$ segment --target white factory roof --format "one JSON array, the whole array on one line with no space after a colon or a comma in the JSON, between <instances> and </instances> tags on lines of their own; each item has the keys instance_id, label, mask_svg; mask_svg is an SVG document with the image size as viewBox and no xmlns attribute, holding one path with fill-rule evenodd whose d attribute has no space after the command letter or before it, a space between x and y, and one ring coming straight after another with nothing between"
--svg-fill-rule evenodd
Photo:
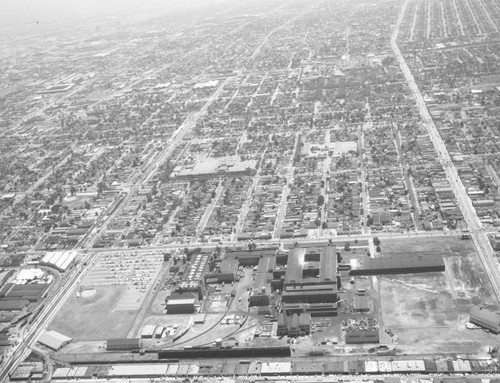
<instances>
[{"instance_id":1,"label":"white factory roof","mask_svg":"<svg viewBox=\"0 0 500 383\"><path fill-rule=\"evenodd\" d=\"M418 372L425 371L425 365L423 360L402 360L400 361L393 361L391 362L392 368L392 372Z\"/></svg>"},{"instance_id":2,"label":"white factory roof","mask_svg":"<svg viewBox=\"0 0 500 383\"><path fill-rule=\"evenodd\" d=\"M168 300L167 305L176 304L176 305L185 304L194 304L195 302L195 298L188 298L184 299L170 299Z\"/></svg>"},{"instance_id":3,"label":"white factory roof","mask_svg":"<svg viewBox=\"0 0 500 383\"><path fill-rule=\"evenodd\" d=\"M169 364L167 371L167 375L176 375L178 368L178 364L173 363L175 364Z\"/></svg>"},{"instance_id":4,"label":"white factory roof","mask_svg":"<svg viewBox=\"0 0 500 383\"><path fill-rule=\"evenodd\" d=\"M200 89L214 87L220 82L217 80L213 80L211 81L203 82L195 84L193 88L196 89Z\"/></svg>"},{"instance_id":5,"label":"white factory roof","mask_svg":"<svg viewBox=\"0 0 500 383\"><path fill-rule=\"evenodd\" d=\"M145 325L141 333L141 336L153 336L155 332L156 326L154 325Z\"/></svg>"},{"instance_id":6,"label":"white factory roof","mask_svg":"<svg viewBox=\"0 0 500 383\"><path fill-rule=\"evenodd\" d=\"M72 339L66 336L55 331L51 330L52 331L46 331L38 338L38 342L54 350L58 350L66 344L70 342Z\"/></svg>"},{"instance_id":7,"label":"white factory roof","mask_svg":"<svg viewBox=\"0 0 500 383\"><path fill-rule=\"evenodd\" d=\"M369 373L372 372L378 372L378 365L377 361L365 361L365 372Z\"/></svg>"},{"instance_id":8,"label":"white factory roof","mask_svg":"<svg viewBox=\"0 0 500 383\"><path fill-rule=\"evenodd\" d=\"M167 374L168 364L122 364L118 365L112 365L108 373L108 376L124 377L128 377L157 376L163 376Z\"/></svg>"},{"instance_id":9,"label":"white factory roof","mask_svg":"<svg viewBox=\"0 0 500 383\"><path fill-rule=\"evenodd\" d=\"M452 362L454 370L454 371L459 372L470 372L471 370L470 362L467 360L459 360L461 359Z\"/></svg>"},{"instance_id":10,"label":"white factory roof","mask_svg":"<svg viewBox=\"0 0 500 383\"><path fill-rule=\"evenodd\" d=\"M25 284L29 281L31 281L35 279L41 279L44 275L44 271L40 269L36 268L28 268L24 269L21 269L18 273L13 283L18 284Z\"/></svg>"},{"instance_id":11,"label":"white factory roof","mask_svg":"<svg viewBox=\"0 0 500 383\"><path fill-rule=\"evenodd\" d=\"M40 263L47 265L52 266L62 271L64 271L69 267L76 257L78 252L74 250L72 251L62 251L48 252L42 259Z\"/></svg>"},{"instance_id":12,"label":"white factory roof","mask_svg":"<svg viewBox=\"0 0 500 383\"><path fill-rule=\"evenodd\" d=\"M187 374L190 375L197 375L199 372L200 367L196 364L191 364L189 367Z\"/></svg>"},{"instance_id":13,"label":"white factory roof","mask_svg":"<svg viewBox=\"0 0 500 383\"><path fill-rule=\"evenodd\" d=\"M261 374L289 374L291 370L291 363L289 362L273 362L275 363L267 362L263 362L261 366Z\"/></svg>"},{"instance_id":14,"label":"white factory roof","mask_svg":"<svg viewBox=\"0 0 500 383\"><path fill-rule=\"evenodd\" d=\"M391 363L390 361L379 361L378 364L378 368L379 372L392 372L392 368Z\"/></svg>"}]
</instances>

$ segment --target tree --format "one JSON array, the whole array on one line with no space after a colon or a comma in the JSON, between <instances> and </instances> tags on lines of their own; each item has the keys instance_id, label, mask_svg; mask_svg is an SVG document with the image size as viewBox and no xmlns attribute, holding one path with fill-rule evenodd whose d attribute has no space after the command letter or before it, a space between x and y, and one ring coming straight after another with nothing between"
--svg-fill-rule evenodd
<instances>
[{"instance_id":1,"label":"tree","mask_svg":"<svg viewBox=\"0 0 500 383\"><path fill-rule=\"evenodd\" d=\"M377 252L381 252L381 247L379 246L377 246L376 249Z\"/></svg>"},{"instance_id":2,"label":"tree","mask_svg":"<svg viewBox=\"0 0 500 383\"><path fill-rule=\"evenodd\" d=\"M85 209L88 210L92 207L91 206L88 201L85 201L84 206L85 204Z\"/></svg>"},{"instance_id":3,"label":"tree","mask_svg":"<svg viewBox=\"0 0 500 383\"><path fill-rule=\"evenodd\" d=\"M375 246L379 246L381 243L379 238L378 237L374 237L373 240L373 242Z\"/></svg>"},{"instance_id":4,"label":"tree","mask_svg":"<svg viewBox=\"0 0 500 383\"><path fill-rule=\"evenodd\" d=\"M324 221L322 223L322 229L327 229L328 228L328 224Z\"/></svg>"},{"instance_id":5,"label":"tree","mask_svg":"<svg viewBox=\"0 0 500 383\"><path fill-rule=\"evenodd\" d=\"M167 252L163 254L164 261L166 262L170 260L171 256L171 254Z\"/></svg>"},{"instance_id":6,"label":"tree","mask_svg":"<svg viewBox=\"0 0 500 383\"><path fill-rule=\"evenodd\" d=\"M368 225L368 227L372 225L373 223L373 218L370 216L368 216L366 224L367 227Z\"/></svg>"},{"instance_id":7,"label":"tree","mask_svg":"<svg viewBox=\"0 0 500 383\"><path fill-rule=\"evenodd\" d=\"M350 251L350 242L346 242L344 246L344 250L346 251Z\"/></svg>"},{"instance_id":8,"label":"tree","mask_svg":"<svg viewBox=\"0 0 500 383\"><path fill-rule=\"evenodd\" d=\"M320 206L324 204L325 200L323 195L319 195L317 199L317 205Z\"/></svg>"}]
</instances>

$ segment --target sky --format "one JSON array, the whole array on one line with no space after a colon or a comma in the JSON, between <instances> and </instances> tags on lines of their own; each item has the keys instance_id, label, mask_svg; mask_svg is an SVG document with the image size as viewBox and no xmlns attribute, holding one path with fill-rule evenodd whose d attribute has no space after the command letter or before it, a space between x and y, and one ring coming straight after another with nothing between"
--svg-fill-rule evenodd
<instances>
[{"instance_id":1,"label":"sky","mask_svg":"<svg viewBox=\"0 0 500 383\"><path fill-rule=\"evenodd\" d=\"M166 11L170 8L186 5L186 6L200 0L0 0L0 28L7 28L12 29L17 27L26 28L26 26L40 24L44 25L91 17L93 16L102 17L111 17L116 16L123 12L131 13L138 8L160 8Z\"/></svg>"}]
</instances>

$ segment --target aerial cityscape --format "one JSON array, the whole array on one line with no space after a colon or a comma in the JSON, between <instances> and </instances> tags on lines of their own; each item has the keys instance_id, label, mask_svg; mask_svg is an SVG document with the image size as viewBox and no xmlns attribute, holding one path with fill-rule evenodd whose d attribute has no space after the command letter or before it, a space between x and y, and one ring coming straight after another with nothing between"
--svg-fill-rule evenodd
<instances>
[{"instance_id":1,"label":"aerial cityscape","mask_svg":"<svg viewBox=\"0 0 500 383\"><path fill-rule=\"evenodd\" d=\"M500 383L500 0L111 0L107 1L43 0L34 3L8 0L0 8L0 222L0 382L374 382Z\"/></svg>"}]
</instances>

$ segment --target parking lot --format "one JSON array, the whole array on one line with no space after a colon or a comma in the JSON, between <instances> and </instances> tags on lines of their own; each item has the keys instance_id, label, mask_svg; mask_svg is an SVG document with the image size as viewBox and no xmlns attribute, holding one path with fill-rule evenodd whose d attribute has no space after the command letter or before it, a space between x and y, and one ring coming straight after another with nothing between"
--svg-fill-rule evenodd
<instances>
[{"instance_id":1,"label":"parking lot","mask_svg":"<svg viewBox=\"0 0 500 383\"><path fill-rule=\"evenodd\" d=\"M150 283L154 281L161 267L163 259L161 254L153 251L137 253L117 251L118 252L103 254L86 278L83 283L86 287L112 285L125 285L125 289L114 309L117 310L135 310L139 309L146 294Z\"/></svg>"}]
</instances>

